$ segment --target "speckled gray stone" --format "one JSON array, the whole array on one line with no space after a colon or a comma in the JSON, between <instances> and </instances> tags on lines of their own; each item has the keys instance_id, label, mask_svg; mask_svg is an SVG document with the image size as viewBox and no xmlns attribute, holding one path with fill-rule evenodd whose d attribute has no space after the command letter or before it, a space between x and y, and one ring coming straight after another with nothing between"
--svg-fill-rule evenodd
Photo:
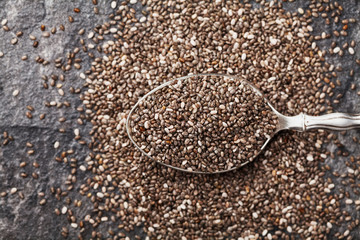
<instances>
[{"instance_id":1,"label":"speckled gray stone","mask_svg":"<svg viewBox=\"0 0 360 240\"><path fill-rule=\"evenodd\" d=\"M94 15L92 2L87 0L69 1L64 0L54 1L2 0L0 6L0 20L7 18L11 32L6 32L0 29L0 51L5 54L0 59L0 133L6 131L16 139L5 146L0 146L0 191L10 192L11 188L16 187L18 192L0 199L0 239L62 239L60 233L62 225L71 228L65 215L57 217L53 210L66 205L64 198L59 201L50 194L50 186L66 188L64 183L70 171L70 167L63 163L59 163L54 160L63 150L75 149L79 165L83 162L89 150L73 140L75 128L79 128L82 135L90 131L90 123L79 127L75 120L80 116L75 107L82 105L78 95L68 93L69 86L82 88L82 81L79 77L81 71L75 70L65 73L64 96L59 95L56 88L43 89L41 75L62 74L61 70L55 68L53 64L46 66L35 63L34 59L39 56L53 63L56 58L61 57L78 46L80 37L89 42L87 35L93 27L106 21L108 14L114 11L110 6L111 1L98 1L99 15ZM345 94L335 111L360 113L360 101L355 91L350 90L350 83L356 83L360 91L359 66L355 65L354 58L360 58L360 44L357 45L355 57L347 54L343 58L331 57L327 61L342 66L345 71L337 76L342 82L336 93ZM354 130L338 137L348 151L355 156L360 154L359 144L353 144L352 137L359 136L360 130ZM74 199L83 199L82 209L71 206L79 220L92 210L91 202L75 191L69 194ZM344 16L356 17L359 21L360 5L358 0L346 0L340 2L345 8ZM343 173L346 169L344 156L334 159L326 159L325 163L329 164L333 170ZM315 32L329 32L337 27L334 25L326 26L320 17L314 24ZM68 100L72 107L45 108L44 101L59 101ZM350 25L350 37L360 43L360 22ZM293 3L283 3L286 9L296 11L300 7L306 9L304 1L297 1ZM41 24L46 25L46 30L56 27L58 32L48 38L42 37ZM18 30L25 32L16 45L11 45L10 41ZM25 117L26 105L34 105L33 120ZM34 179L30 176L24 179L18 175L23 171L30 174L35 171L39 174L39 179ZM34 145L35 155L27 156L28 149L24 144L30 140ZM103 224L100 229L106 235L108 229L117 229L117 224ZM28 34L35 35L40 42L38 48L34 48ZM38 196L38 192L45 192L47 203L43 206L38 205L42 198ZM76 177L84 182L89 176L79 170ZM85 57L81 69L87 69L90 65L90 59ZM354 210L354 206L345 206L358 219L360 214ZM70 230L69 240L77 237L78 232ZM355 77L348 77L349 68L355 68ZM67 121L63 124L57 121L59 117L67 117ZM325 47L330 45L329 39L318 44ZM329 145L328 149L333 152L337 151L337 146ZM46 113L46 118L41 122L38 117L42 113ZM20 169L19 164L23 161L28 163L24 169ZM77 34L82 27L86 30L82 37ZM37 170L31 165L35 161L41 165ZM90 237L91 229L84 233L85 240ZM73 16L75 20L72 24L68 22L68 15ZM59 149L54 149L54 144L58 140L60 144ZM75 7L81 8L81 13L73 13ZM360 232L357 228L351 235L359 236ZM67 133L59 133L59 127L65 128ZM65 31L58 30L61 23L65 26ZM27 61L20 60L23 55L29 56ZM18 96L12 96L15 90L19 91ZM24 199L18 197L19 192L23 193ZM87 56L83 52L78 56ZM356 200L360 196L351 196ZM339 183L338 178L333 181ZM338 191L339 185L334 190Z\"/></svg>"},{"instance_id":2,"label":"speckled gray stone","mask_svg":"<svg viewBox=\"0 0 360 240\"><path fill-rule=\"evenodd\" d=\"M66 53L81 45L78 40L82 37L87 40L86 36L79 36L78 32L82 27L86 30L85 34L95 26L106 21L110 12L109 2L99 1L98 7L101 13L94 15L91 1L24 1L2 1L0 11L0 19L6 18L11 31L7 32L0 29L0 50L5 54L0 60L0 132L6 131L16 140L5 146L0 146L0 192L5 191L9 192L12 187L16 187L24 195L24 199L20 199L17 193L0 199L0 239L61 239L60 231L62 226L71 227L65 215L59 217L55 215L54 209L66 205L64 198L59 201L50 193L50 186L66 189L65 181L70 172L70 168L67 164L55 162L55 156L59 156L62 151L72 149L76 152L75 156L81 165L89 150L75 141L73 129L80 128L82 135L90 130L90 125L80 126L76 123L79 113L74 109L82 104L78 94L69 94L69 87L81 88L83 83L79 77L80 71L72 70L64 74L66 79L63 88L65 95L61 97L56 88L43 89L41 76L54 74L59 75L62 71L54 67L53 62L57 57L64 57ZM93 206L89 201L83 198L83 208L77 209L72 206L78 219L83 218ZM51 108L45 107L44 101L62 101L71 102L71 107ZM46 25L46 31L50 31L52 27L57 27L57 33L45 39L40 28L42 24ZM10 40L14 37L16 32L20 30L24 33L15 46L11 45ZM28 119L25 115L27 105L32 105L36 110L32 113L34 119ZM26 141L33 143L35 154L31 156L27 155ZM44 66L35 62L37 55L51 62L51 64ZM47 203L43 206L38 205L42 198L37 196L39 192L45 192ZM35 35L40 45L35 49L28 34ZM83 58L88 60L82 63L82 69L87 69L90 65L90 58ZM86 179L85 173L78 171L77 178ZM21 170L18 165L23 161L27 162L27 166ZM24 179L19 175L23 170L30 176ZM39 173L39 180L31 177L31 172ZM81 199L81 195L74 191L70 194L75 195L74 199ZM57 121L61 116L68 119L64 124ZM68 15L73 16L75 20L72 24L68 22ZM46 113L46 118L41 121L38 116L42 113ZM34 160L41 166L37 169L32 166ZM71 230L70 238L75 238L78 234ZM58 140L60 144L59 149L54 149L54 144ZM74 7L79 7L82 13L74 13ZM58 130L61 126L67 131L61 134ZM60 23L66 27L64 32L59 29ZM23 55L29 56L27 61L20 60ZM15 90L19 91L18 96L12 96ZM83 52L78 56L86 56Z\"/></svg>"}]
</instances>

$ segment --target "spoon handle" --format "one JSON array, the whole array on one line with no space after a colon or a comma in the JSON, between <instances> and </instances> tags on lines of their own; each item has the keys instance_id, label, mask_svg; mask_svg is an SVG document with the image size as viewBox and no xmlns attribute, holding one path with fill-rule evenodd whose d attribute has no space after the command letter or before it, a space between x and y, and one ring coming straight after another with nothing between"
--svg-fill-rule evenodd
<instances>
[{"instance_id":1,"label":"spoon handle","mask_svg":"<svg viewBox=\"0 0 360 240\"><path fill-rule=\"evenodd\" d=\"M304 130L315 129L320 129L341 130L347 130L351 129L360 128L360 114L352 114L354 115L343 113L329 113L331 114L327 114L319 116L309 116L304 114Z\"/></svg>"}]
</instances>

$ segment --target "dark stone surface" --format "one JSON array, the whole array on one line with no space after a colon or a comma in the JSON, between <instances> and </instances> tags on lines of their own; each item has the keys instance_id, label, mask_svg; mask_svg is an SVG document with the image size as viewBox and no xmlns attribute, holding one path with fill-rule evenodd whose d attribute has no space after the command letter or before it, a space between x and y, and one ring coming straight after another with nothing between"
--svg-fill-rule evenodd
<instances>
[{"instance_id":1,"label":"dark stone surface","mask_svg":"<svg viewBox=\"0 0 360 240\"><path fill-rule=\"evenodd\" d=\"M76 152L74 156L81 165L89 150L73 139L75 128L79 128L81 135L86 135L90 128L89 124L82 126L75 123L80 114L75 109L82 104L78 94L69 94L69 87L81 88L83 83L79 76L80 71L72 70L65 73L54 67L54 60L59 57L65 57L67 53L80 46L79 39L83 38L88 43L87 33L96 25L105 22L108 14L112 11L109 1L99 1L100 14L94 15L92 1L0 1L0 20L6 18L11 31L7 32L0 30L0 50L5 54L0 60L0 132L6 131L16 139L5 146L0 146L0 192L9 192L12 187L19 189L17 193L0 199L0 239L61 239L61 227L65 226L71 231L66 215L55 216L54 209L66 206L65 197L58 202L50 192L50 186L66 189L65 181L70 172L69 164L59 163L53 159L64 151L72 149ZM63 84L64 96L60 96L55 87L43 88L41 76L54 74L58 75L63 73L65 77L65 82L56 81ZM84 197L83 207L79 209L74 208L72 203L69 208L73 209L77 218L82 219L92 208L92 204ZM53 101L62 102L67 101L71 103L71 107L45 107L44 101ZM41 24L46 25L46 31L50 31L52 27L57 27L57 32L49 38L44 38L40 29ZM24 34L15 46L11 45L10 40L14 37L16 32L22 30ZM90 59L81 51L78 56L83 57L82 70L90 67ZM36 109L32 114L34 119L28 119L25 115L27 105L31 105ZM35 62L37 55L51 62L51 64L44 66ZM25 146L27 141L33 143L35 154L29 156L26 152L30 149ZM28 34L36 36L39 41L39 46L34 49ZM80 180L75 189L88 177L79 170L76 177ZM39 192L44 192L47 203L43 206L38 205L42 197L37 196ZM70 194L72 199L82 199L80 194L73 190ZM82 27L87 31L82 37L77 33ZM25 171L30 176L24 179L18 174ZM39 180L31 177L32 171L39 174ZM18 165L23 161L27 162L27 166L22 169ZM46 113L46 118L41 121L38 116L42 113ZM73 13L74 7L80 7L81 13ZM15 97L11 94L15 89L19 90L19 95ZM74 230L68 237L74 238L78 235ZM61 117L66 117L66 122L61 123L57 120ZM54 144L58 140L60 144L59 149L54 149ZM69 14L76 20L70 24L68 18ZM41 166L37 169L31 165L35 161ZM66 133L59 133L58 128L66 128ZM60 23L66 27L64 32L59 29ZM27 61L20 60L23 55L29 56ZM25 199L20 199L18 192L23 193Z\"/></svg>"},{"instance_id":2,"label":"dark stone surface","mask_svg":"<svg viewBox=\"0 0 360 240\"><path fill-rule=\"evenodd\" d=\"M63 57L70 51L79 46L79 39L83 38L88 42L87 35L93 27L106 21L107 15L113 11L110 7L110 1L99 1L100 14L94 15L92 2L87 0L71 1L51 1L1 0L0 5L0 21L6 17L11 31L7 33L0 28L0 51L4 52L4 56L0 59L0 133L6 131L16 139L5 146L0 145L0 192L5 191L9 193L11 188L16 187L18 192L0 199L0 239L61 239L60 231L62 226L70 227L65 215L58 217L53 213L55 208L61 208L66 205L64 197L58 202L50 192L50 186L66 189L65 181L70 173L70 166L53 160L63 151L73 149L79 165L83 163L89 150L73 139L74 135L73 130L78 127L82 135L86 135L91 127L89 123L82 127L75 122L79 115L76 109L81 103L79 96L68 92L69 87L81 88L83 80L79 78L79 73L90 66L90 59L81 51L78 56L83 57L82 70L74 70L64 73L66 81L62 85L66 96L60 96L55 88L43 89L41 75L62 74L61 70L54 68L53 61L59 57ZM359 98L354 91L349 90L351 83L355 83L360 90L359 67L354 63L355 56L346 55L342 58L332 56L328 58L329 62L343 67L344 72L338 74L342 84L335 92L345 94L340 103L335 107L336 111L360 113ZM338 134L341 141L350 154L360 155L360 146L352 141L352 136L359 136L360 130L353 130L344 135ZM93 209L90 201L73 190L70 194L72 199L83 199L82 208L71 207L80 220ZM359 19L360 2L356 0L338 1L343 4L345 11L344 15ZM348 169L344 163L349 158L338 157L324 161L341 174ZM50 108L45 107L44 101L70 101L72 107ZM325 26L320 18L314 24L315 32L330 31L339 27L335 25ZM350 25L350 39L360 40L360 22ZM45 25L47 32L56 25L57 33L49 38L42 38L40 28L41 23ZM306 6L305 0L285 4L287 9L292 10ZM78 171L76 189L88 178L89 174ZM11 45L10 41L18 30L25 32L16 45ZM33 119L28 119L25 115L27 105L34 105ZM37 55L51 62L47 67L34 62ZM35 154L30 156L26 153L29 149L25 145L27 141L34 143ZM38 48L33 48L29 33L41 40ZM360 217L354 206L342 206L352 213L354 217ZM43 198L38 196L38 192L44 192L47 203L41 207L38 202ZM104 224L101 229L105 234L109 228L116 229L116 223L109 226ZM319 45L326 47L330 46L330 40L320 41ZM348 77L348 70L353 67L356 73L354 77ZM71 230L69 238L76 238L77 230ZM336 153L337 147L329 144L328 150ZM77 34L82 27L87 31L82 37ZM39 180L31 177L32 171L39 174ZM360 47L356 46L356 57L360 59ZM69 24L68 15L74 16L75 22ZM66 117L67 121L63 123L58 122L58 117ZM22 169L18 165L24 160L28 165ZM39 121L40 113L46 113L45 120ZM15 97L11 94L16 88L21 92ZM56 141L60 141L60 147L55 150L53 146ZM24 179L19 174L25 172L31 175ZM73 13L74 7L80 7L81 13ZM36 161L41 166L37 169L31 165ZM353 236L360 236L360 230L353 231ZM65 31L58 30L61 23L65 26ZM25 61L20 60L23 55L27 55L29 59ZM65 133L58 132L59 127L67 129ZM357 195L351 194L353 199L360 199ZM19 191L24 195L24 199L19 198ZM341 179L332 179L339 184ZM344 187L337 185L337 190ZM88 231L84 237L89 238Z\"/></svg>"}]
</instances>

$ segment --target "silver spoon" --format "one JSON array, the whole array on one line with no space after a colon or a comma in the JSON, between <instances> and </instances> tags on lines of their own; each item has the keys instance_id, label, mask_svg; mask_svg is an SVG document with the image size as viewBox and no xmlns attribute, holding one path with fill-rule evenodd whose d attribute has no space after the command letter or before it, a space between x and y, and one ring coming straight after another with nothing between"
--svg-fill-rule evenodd
<instances>
[{"instance_id":1,"label":"silver spoon","mask_svg":"<svg viewBox=\"0 0 360 240\"><path fill-rule=\"evenodd\" d=\"M256 158L267 145L275 134L283 130L293 130L301 132L313 129L345 130L360 128L360 114L332 113L319 116L311 116L301 113L295 116L286 116L278 112L272 105L267 98L265 98L262 92L249 82L237 76L226 75L222 74L195 74L173 79L155 88L142 97L133 107L130 111L126 121L126 127L127 133L131 141L139 151L154 161L164 166L185 172L201 174L206 174L223 173L235 170L248 164L250 161L244 162L232 168L213 172L195 171L177 167L156 160L142 149L134 140L131 135L131 130L129 122L133 113L140 103L146 99L150 95L161 89L166 87L177 81L181 81L189 78L203 76L210 76L225 77L241 81L249 86L258 94L263 97L267 105L271 108L273 112L278 118L278 123L273 135L267 139L260 149L262 149L253 157Z\"/></svg>"}]
</instances>

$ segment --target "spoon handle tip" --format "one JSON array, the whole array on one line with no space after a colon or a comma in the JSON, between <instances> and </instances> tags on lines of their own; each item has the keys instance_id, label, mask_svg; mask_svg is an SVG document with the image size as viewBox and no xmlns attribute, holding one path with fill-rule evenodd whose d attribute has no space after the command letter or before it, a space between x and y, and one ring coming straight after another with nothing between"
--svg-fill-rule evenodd
<instances>
[{"instance_id":1,"label":"spoon handle tip","mask_svg":"<svg viewBox=\"0 0 360 240\"><path fill-rule=\"evenodd\" d=\"M336 113L329 113L331 114L327 114L319 116L312 116L304 115L304 122L305 130L314 129L321 129L338 130L342 131L343 130L348 130L353 129L360 128L360 114L356 114Z\"/></svg>"}]
</instances>

